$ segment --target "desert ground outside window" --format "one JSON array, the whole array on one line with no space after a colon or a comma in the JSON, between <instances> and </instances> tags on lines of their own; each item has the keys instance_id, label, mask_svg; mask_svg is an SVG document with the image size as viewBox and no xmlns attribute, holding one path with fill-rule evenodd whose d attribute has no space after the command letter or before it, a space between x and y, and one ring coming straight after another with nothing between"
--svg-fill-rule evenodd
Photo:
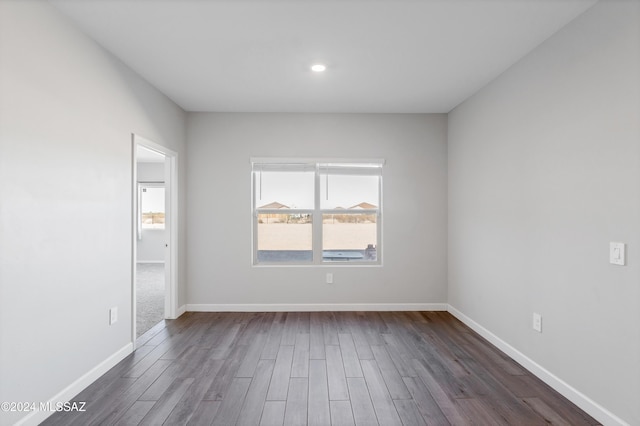
<instances>
[{"instance_id":1,"label":"desert ground outside window","mask_svg":"<svg viewBox=\"0 0 640 426\"><path fill-rule=\"evenodd\" d=\"M329 160L260 158L251 160L252 218L252 261L254 265L335 265L339 264L358 265L380 265L382 260L381 228L382 224L382 171L384 160L376 159L333 159Z\"/></svg>"}]
</instances>

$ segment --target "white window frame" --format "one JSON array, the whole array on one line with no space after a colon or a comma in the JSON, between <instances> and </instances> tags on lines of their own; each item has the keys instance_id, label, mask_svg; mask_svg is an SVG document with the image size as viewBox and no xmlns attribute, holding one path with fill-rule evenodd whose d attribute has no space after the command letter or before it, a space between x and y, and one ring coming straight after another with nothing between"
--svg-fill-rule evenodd
<instances>
[{"instance_id":1,"label":"white window frame","mask_svg":"<svg viewBox=\"0 0 640 426\"><path fill-rule=\"evenodd\" d=\"M382 266L383 252L383 234L382 230L383 214L383 179L384 159L374 158L365 159L307 158L251 158L251 206L252 266L281 266L285 267L296 266ZM301 261L295 262L258 262L258 214L310 214L312 218L312 262ZM324 261L323 256L323 214L377 214L376 227L376 261ZM374 209L361 209L353 211L340 209L321 209L321 186L322 165L344 165L346 171L349 165L353 165L355 175L359 167L378 168L378 207ZM280 209L259 209L255 203L258 186L256 168L261 165L277 169L278 165L283 165L283 170L288 166L298 166L309 170L313 169L315 174L314 183L314 209L288 209L284 211Z\"/></svg>"}]
</instances>

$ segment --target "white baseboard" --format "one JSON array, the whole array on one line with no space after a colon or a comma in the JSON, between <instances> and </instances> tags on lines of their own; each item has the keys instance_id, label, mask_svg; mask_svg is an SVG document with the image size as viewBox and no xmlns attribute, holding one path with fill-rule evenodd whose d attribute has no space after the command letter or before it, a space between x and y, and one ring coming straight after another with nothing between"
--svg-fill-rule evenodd
<instances>
[{"instance_id":1,"label":"white baseboard","mask_svg":"<svg viewBox=\"0 0 640 426\"><path fill-rule=\"evenodd\" d=\"M129 343L122 348L65 388L47 402L49 406L54 406L60 402L68 402L91 384L101 376L116 365L133 351L133 344ZM14 426L25 426L38 425L54 413L42 411L34 411L29 414L18 421Z\"/></svg>"},{"instance_id":2,"label":"white baseboard","mask_svg":"<svg viewBox=\"0 0 640 426\"><path fill-rule=\"evenodd\" d=\"M175 319L179 318L182 315L186 312L187 312L187 305L181 305L176 312L176 316Z\"/></svg>"},{"instance_id":3,"label":"white baseboard","mask_svg":"<svg viewBox=\"0 0 640 426\"><path fill-rule=\"evenodd\" d=\"M186 305L186 310L192 312L306 312L329 311L446 311L449 306L445 303L392 303L378 304L374 303L352 304L343 304L339 303L337 304L190 304Z\"/></svg>"},{"instance_id":4,"label":"white baseboard","mask_svg":"<svg viewBox=\"0 0 640 426\"><path fill-rule=\"evenodd\" d=\"M516 349L484 327L467 316L453 306L449 305L448 311L457 318L517 362L548 385L600 422L604 425L610 425L629 426L629 424L556 376L521 352Z\"/></svg>"},{"instance_id":5,"label":"white baseboard","mask_svg":"<svg viewBox=\"0 0 640 426\"><path fill-rule=\"evenodd\" d=\"M135 263L142 264L148 263L155 264L163 264L166 262L163 260L137 260L137 262Z\"/></svg>"}]
</instances>

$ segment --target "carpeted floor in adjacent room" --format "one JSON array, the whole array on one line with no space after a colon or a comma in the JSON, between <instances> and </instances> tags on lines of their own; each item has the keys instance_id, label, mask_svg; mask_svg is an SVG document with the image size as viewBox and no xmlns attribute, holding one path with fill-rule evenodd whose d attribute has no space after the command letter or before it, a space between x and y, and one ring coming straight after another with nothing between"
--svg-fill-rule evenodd
<instances>
[{"instance_id":1,"label":"carpeted floor in adjacent room","mask_svg":"<svg viewBox=\"0 0 640 426\"><path fill-rule=\"evenodd\" d=\"M145 332L164 319L164 298L165 294L164 271L164 263L137 263L136 284L137 324L136 322L137 337L141 336Z\"/></svg>"}]
</instances>

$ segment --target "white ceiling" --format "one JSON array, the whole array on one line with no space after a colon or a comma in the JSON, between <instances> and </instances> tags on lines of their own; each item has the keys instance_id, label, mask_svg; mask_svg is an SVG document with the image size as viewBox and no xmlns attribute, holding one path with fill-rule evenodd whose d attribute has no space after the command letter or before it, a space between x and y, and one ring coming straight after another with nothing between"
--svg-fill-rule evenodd
<instances>
[{"instance_id":1,"label":"white ceiling","mask_svg":"<svg viewBox=\"0 0 640 426\"><path fill-rule=\"evenodd\" d=\"M187 111L290 112L448 112L477 91L569 22L594 4L594 0L111 0L50 0L76 23L81 29ZM326 63L327 71L322 74L312 73L309 68L315 62Z\"/></svg>"},{"instance_id":2,"label":"white ceiling","mask_svg":"<svg viewBox=\"0 0 640 426\"><path fill-rule=\"evenodd\" d=\"M160 153L144 147L137 144L136 149L136 162L141 163L164 163L165 159L164 155Z\"/></svg>"}]
</instances>

